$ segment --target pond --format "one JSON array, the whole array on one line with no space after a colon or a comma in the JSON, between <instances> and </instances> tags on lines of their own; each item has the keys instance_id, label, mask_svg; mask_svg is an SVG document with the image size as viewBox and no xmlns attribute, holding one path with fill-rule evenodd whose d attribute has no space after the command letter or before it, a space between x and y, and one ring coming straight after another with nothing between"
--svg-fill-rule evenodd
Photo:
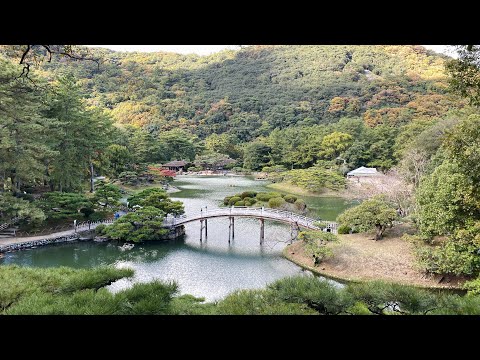
<instances>
[{"instance_id":1,"label":"pond","mask_svg":"<svg viewBox=\"0 0 480 360\"><path fill-rule=\"evenodd\" d=\"M115 243L78 242L74 243L53 245L9 253L0 260L0 265L13 264L36 267L67 266L78 268L87 268L103 265L113 265L119 267L132 267L135 271L135 277L131 279L122 279L109 286L113 292L130 286L135 282L146 282L155 279L166 281L177 281L182 294L191 294L198 297L203 297L208 301L218 300L237 289L263 288L267 284L284 277L305 273L301 268L282 257L281 253L290 236L290 226L266 221L265 226L265 243L260 246L260 230L259 221L255 219L235 219L235 239L228 243L228 218L209 219L207 240L200 242L200 223L187 223L185 237L173 242L136 244L132 250L125 250ZM171 194L172 199L184 202L186 212L198 212L202 207L215 208L221 205L223 197L248 190L261 191L272 191L264 181L257 181L249 177L211 176L179 176L173 184L182 191ZM309 215L333 221L339 212L352 205L339 198L304 197L310 210Z\"/></svg>"}]
</instances>

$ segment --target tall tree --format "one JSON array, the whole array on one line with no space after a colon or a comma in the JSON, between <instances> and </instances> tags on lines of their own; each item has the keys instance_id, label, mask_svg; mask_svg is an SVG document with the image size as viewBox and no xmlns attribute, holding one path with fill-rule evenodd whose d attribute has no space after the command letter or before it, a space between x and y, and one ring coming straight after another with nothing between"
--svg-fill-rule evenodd
<instances>
[{"instance_id":1,"label":"tall tree","mask_svg":"<svg viewBox=\"0 0 480 360\"><path fill-rule=\"evenodd\" d=\"M455 47L458 55L458 59L450 60L446 65L447 72L450 74L450 83L451 89L469 100L472 105L480 105L480 45L459 45Z\"/></svg>"},{"instance_id":2,"label":"tall tree","mask_svg":"<svg viewBox=\"0 0 480 360\"><path fill-rule=\"evenodd\" d=\"M61 191L78 189L88 173L89 174L91 186L93 192L93 178L94 174L93 165L94 158L98 158L100 154L109 143L112 130L112 120L97 109L88 109L84 103L82 94L73 75L68 74L59 78L49 102L50 106L46 113L50 117L57 120L55 125L56 135L53 147L57 154L49 160L49 172L52 190L57 189Z\"/></svg>"},{"instance_id":3,"label":"tall tree","mask_svg":"<svg viewBox=\"0 0 480 360\"><path fill-rule=\"evenodd\" d=\"M160 134L159 139L163 146L165 152L166 160L181 160L181 159L193 161L195 157L195 147L192 136L185 131L180 129L175 129Z\"/></svg>"},{"instance_id":4,"label":"tall tree","mask_svg":"<svg viewBox=\"0 0 480 360\"><path fill-rule=\"evenodd\" d=\"M52 132L51 122L41 113L44 107L40 93L27 82L13 80L19 68L0 57L0 178L4 189L19 192L23 184L30 185L38 184L44 179L44 159L54 154L47 145L49 136Z\"/></svg>"}]
</instances>

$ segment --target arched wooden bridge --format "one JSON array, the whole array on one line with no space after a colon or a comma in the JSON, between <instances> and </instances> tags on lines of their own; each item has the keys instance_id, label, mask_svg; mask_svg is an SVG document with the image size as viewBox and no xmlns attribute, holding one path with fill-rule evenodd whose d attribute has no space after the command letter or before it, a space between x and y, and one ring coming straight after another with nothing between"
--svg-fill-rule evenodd
<instances>
[{"instance_id":1,"label":"arched wooden bridge","mask_svg":"<svg viewBox=\"0 0 480 360\"><path fill-rule=\"evenodd\" d=\"M203 229L205 229L205 237L207 237L208 232L208 219L217 218L224 218L228 217L230 219L229 236L234 237L234 219L239 217L248 218L254 218L259 219L261 224L260 241L262 243L264 239L264 220L268 220L290 224L293 230L297 230L300 228L304 228L312 230L321 230L323 229L314 224L317 220L291 212L268 208L244 207L242 206L238 207L234 207L211 209L203 208L200 212L176 217L169 217L164 220L165 227L175 227L199 220L201 225L200 232L200 240L202 240L203 234ZM337 223L333 222L324 222L326 231L337 233Z\"/></svg>"}]
</instances>

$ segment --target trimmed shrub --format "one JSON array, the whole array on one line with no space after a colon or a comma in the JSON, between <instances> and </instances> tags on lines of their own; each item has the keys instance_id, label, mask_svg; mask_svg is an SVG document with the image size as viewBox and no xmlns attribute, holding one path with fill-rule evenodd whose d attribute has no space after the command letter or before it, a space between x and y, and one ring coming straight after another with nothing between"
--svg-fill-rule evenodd
<instances>
[{"instance_id":1,"label":"trimmed shrub","mask_svg":"<svg viewBox=\"0 0 480 360\"><path fill-rule=\"evenodd\" d=\"M261 193L257 193L256 198L257 200L262 201L268 201L270 198L267 194L266 192L259 192Z\"/></svg>"},{"instance_id":2,"label":"trimmed shrub","mask_svg":"<svg viewBox=\"0 0 480 360\"><path fill-rule=\"evenodd\" d=\"M292 204L296 202L297 201L297 197L293 195L285 195L284 198L285 201L289 203L293 203Z\"/></svg>"},{"instance_id":3,"label":"trimmed shrub","mask_svg":"<svg viewBox=\"0 0 480 360\"><path fill-rule=\"evenodd\" d=\"M95 233L98 235L103 235L105 231L106 227L106 225L105 224L102 224L98 225L95 229Z\"/></svg>"},{"instance_id":4,"label":"trimmed shrub","mask_svg":"<svg viewBox=\"0 0 480 360\"><path fill-rule=\"evenodd\" d=\"M230 198L228 204L229 206L230 204L230 206L235 204L236 202L241 201L241 198L238 196L234 196Z\"/></svg>"},{"instance_id":5,"label":"trimmed shrub","mask_svg":"<svg viewBox=\"0 0 480 360\"><path fill-rule=\"evenodd\" d=\"M243 201L238 201L233 205L238 206L245 206L245 202Z\"/></svg>"},{"instance_id":6,"label":"trimmed shrub","mask_svg":"<svg viewBox=\"0 0 480 360\"><path fill-rule=\"evenodd\" d=\"M351 228L349 226L343 225L338 228L338 234L349 234L351 230Z\"/></svg>"},{"instance_id":7,"label":"trimmed shrub","mask_svg":"<svg viewBox=\"0 0 480 360\"><path fill-rule=\"evenodd\" d=\"M244 201L246 207L247 206L252 206L252 203L249 201Z\"/></svg>"},{"instance_id":8,"label":"trimmed shrub","mask_svg":"<svg viewBox=\"0 0 480 360\"><path fill-rule=\"evenodd\" d=\"M256 196L257 194L257 192L253 191L246 191L242 193L241 192L240 196L243 200L244 199L247 197L252 198Z\"/></svg>"},{"instance_id":9,"label":"trimmed shrub","mask_svg":"<svg viewBox=\"0 0 480 360\"><path fill-rule=\"evenodd\" d=\"M243 197L243 201L247 202L251 202L252 198L250 197L245 197L244 199Z\"/></svg>"},{"instance_id":10,"label":"trimmed shrub","mask_svg":"<svg viewBox=\"0 0 480 360\"><path fill-rule=\"evenodd\" d=\"M268 206L272 208L278 208L285 204L285 200L281 197L273 197L275 198L271 198L268 202Z\"/></svg>"},{"instance_id":11,"label":"trimmed shrub","mask_svg":"<svg viewBox=\"0 0 480 360\"><path fill-rule=\"evenodd\" d=\"M251 201L250 202L252 205L256 203L258 201L254 198L253 198L249 200Z\"/></svg>"},{"instance_id":12,"label":"trimmed shrub","mask_svg":"<svg viewBox=\"0 0 480 360\"><path fill-rule=\"evenodd\" d=\"M305 210L307 206L305 202L303 201L305 200L297 199L294 204L296 209L301 211Z\"/></svg>"},{"instance_id":13,"label":"trimmed shrub","mask_svg":"<svg viewBox=\"0 0 480 360\"><path fill-rule=\"evenodd\" d=\"M257 193L257 197L256 195L257 200L262 201L268 201L273 198L280 197L281 197L281 194L275 192L271 192L267 193L265 192L264 192Z\"/></svg>"},{"instance_id":14,"label":"trimmed shrub","mask_svg":"<svg viewBox=\"0 0 480 360\"><path fill-rule=\"evenodd\" d=\"M226 196L223 201L224 205L229 205L229 200L233 197L231 196Z\"/></svg>"}]
</instances>

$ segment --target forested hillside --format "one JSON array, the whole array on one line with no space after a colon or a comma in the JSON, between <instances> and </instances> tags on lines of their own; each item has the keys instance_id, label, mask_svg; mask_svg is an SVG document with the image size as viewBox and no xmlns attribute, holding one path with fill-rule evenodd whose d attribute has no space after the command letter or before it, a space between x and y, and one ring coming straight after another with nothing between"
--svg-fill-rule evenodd
<instances>
[{"instance_id":1,"label":"forested hillside","mask_svg":"<svg viewBox=\"0 0 480 360\"><path fill-rule=\"evenodd\" d=\"M398 126L416 117L441 115L453 106L459 106L458 101L446 95L446 77L444 73L444 58L419 46L253 46L237 51L225 51L208 56L184 55L169 53L120 53L102 49L92 49L93 55L104 60L100 67L91 62L54 62L45 68L57 72L71 69L87 91L91 104L108 108L118 123L145 126L153 131L183 128L203 138L213 133L226 133L234 135L239 142L247 142L260 135L267 136L274 128L331 123L345 116L361 117L369 127L384 124Z\"/></svg>"}]
</instances>

